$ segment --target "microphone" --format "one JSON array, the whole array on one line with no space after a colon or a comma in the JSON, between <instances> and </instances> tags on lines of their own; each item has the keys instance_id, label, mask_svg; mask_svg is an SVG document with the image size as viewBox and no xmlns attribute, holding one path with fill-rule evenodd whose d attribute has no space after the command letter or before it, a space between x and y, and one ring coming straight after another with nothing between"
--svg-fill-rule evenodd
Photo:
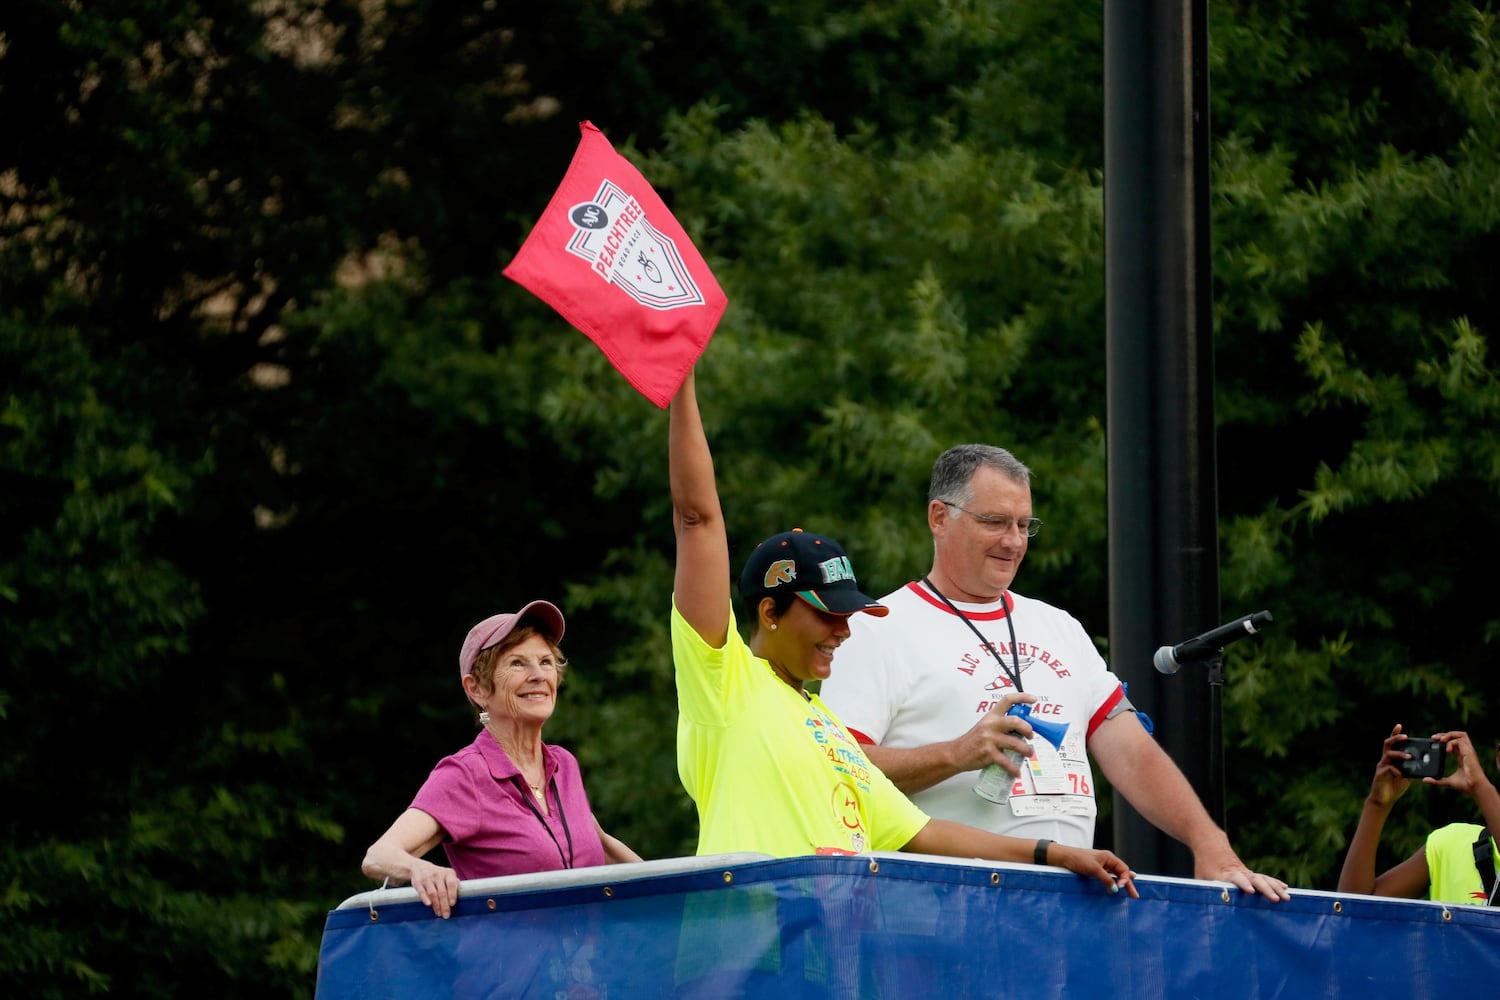
<instances>
[{"instance_id":1,"label":"microphone","mask_svg":"<svg viewBox=\"0 0 1500 1000\"><path fill-rule=\"evenodd\" d=\"M1184 664L1210 659L1220 653L1226 644L1257 633L1261 627L1273 620L1270 611L1264 610L1237 619L1174 646L1161 646L1154 655L1153 662L1159 672L1167 675L1174 674Z\"/></svg>"}]
</instances>

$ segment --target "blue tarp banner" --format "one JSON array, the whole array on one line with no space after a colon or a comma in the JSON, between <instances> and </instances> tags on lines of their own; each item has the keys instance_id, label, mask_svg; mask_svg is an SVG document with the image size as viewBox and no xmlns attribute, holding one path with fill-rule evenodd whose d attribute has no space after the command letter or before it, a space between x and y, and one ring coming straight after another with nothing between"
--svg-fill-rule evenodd
<instances>
[{"instance_id":1,"label":"blue tarp banner","mask_svg":"<svg viewBox=\"0 0 1500 1000\"><path fill-rule=\"evenodd\" d=\"M1500 910L1294 890L1292 901L1275 904L1214 883L1141 876L1138 899L1109 895L1100 884L1054 869L897 855L750 860L739 857L684 859L668 871L659 862L466 883L453 919L439 920L407 888L354 896L327 917L318 971L317 1000L501 997L570 1000L635 997L874 998L1013 996L1033 1000L1103 996L1240 998L1493 996L1500 981Z\"/></svg>"}]
</instances>

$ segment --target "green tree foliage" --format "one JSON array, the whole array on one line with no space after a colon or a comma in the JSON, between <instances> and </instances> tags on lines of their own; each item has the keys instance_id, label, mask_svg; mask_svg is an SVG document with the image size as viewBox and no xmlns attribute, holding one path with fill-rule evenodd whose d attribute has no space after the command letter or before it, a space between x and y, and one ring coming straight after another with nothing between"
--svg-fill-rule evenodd
<instances>
[{"instance_id":1,"label":"green tree foliage","mask_svg":"<svg viewBox=\"0 0 1500 1000\"><path fill-rule=\"evenodd\" d=\"M517 5L480 2L18 0L0 13L0 99L12 136L0 164L0 735L7 808L0 822L0 975L27 995L308 995L324 911L365 886L357 861L438 759L469 738L452 656L472 620L540 595L565 605L573 670L548 736L576 749L602 822L649 857L691 852L697 830L673 761L675 707L665 625L672 561L663 414L635 394L583 337L499 274L560 177L586 118L640 163L705 251L732 302L699 372L736 558L763 535L797 524L844 539L869 587L892 588L928 565L921 509L931 457L963 439L1011 445L1035 470L1038 513L1047 520L1018 586L1106 627L1101 5L642 2ZM1243 854L1303 886L1330 887L1382 736L1396 720L1422 732L1462 725L1493 746L1484 666L1495 630L1482 574L1493 560L1496 384L1486 345L1496 326L1498 33L1488 3L1302 2L1212 6L1216 321L1225 609L1272 607L1277 628L1229 659L1230 822ZM1468 804L1417 789L1387 835L1392 858Z\"/></svg>"},{"instance_id":2,"label":"green tree foliage","mask_svg":"<svg viewBox=\"0 0 1500 1000\"><path fill-rule=\"evenodd\" d=\"M566 80L568 64L616 47L608 14L584 5L535 13L522 38L490 8L305 3L21 3L0 14L0 92L13 138L0 165L0 328L4 334L2 561L6 804L0 872L8 930L0 970L14 989L44 997L108 991L146 995L303 993L310 989L323 911L358 884L358 855L465 725L450 658L467 622L524 596L561 593L563 575L599 546L584 533L590 503L536 429L541 350L512 352L495 270L522 233L513 185L540 198L562 164L582 82L539 94L526 69ZM572 37L564 53L549 36L554 28Z\"/></svg>"},{"instance_id":3,"label":"green tree foliage","mask_svg":"<svg viewBox=\"0 0 1500 1000\"><path fill-rule=\"evenodd\" d=\"M1484 673L1493 617L1480 601L1493 490L1486 332L1494 327L1495 24L1492 15L1462 3L1422 11L1308 10L1215 8L1216 72L1229 81L1216 95L1215 216L1225 606L1276 609L1279 625L1264 642L1232 652L1229 698L1231 827L1246 857L1303 885L1330 887L1382 738L1396 720L1421 733L1462 726L1493 747ZM1038 504L1049 522L1020 586L1058 601L1103 630L1102 343L1099 178L992 137L1015 135L1019 125L981 130L957 111L934 117L922 134L839 128L818 114L725 130L705 108L677 119L647 173L672 190L678 210L713 250L733 304L702 366L700 382L737 550L795 522L848 539L864 574L883 589L926 567L919 503L926 466L939 447L969 438L1009 443L1038 468ZM1473 813L1461 796L1417 790L1386 841L1391 861L1413 850L1425 828ZM613 398L585 418L602 426L620 411ZM660 467L642 467L644 492Z\"/></svg>"},{"instance_id":4,"label":"green tree foliage","mask_svg":"<svg viewBox=\"0 0 1500 1000\"><path fill-rule=\"evenodd\" d=\"M1493 409L1497 378L1486 348L1500 318L1495 291L1500 208L1493 180L1500 155L1496 19L1488 4L1446 3L1407 8L1381 5L1248 5L1216 12L1215 115L1220 135L1215 164L1218 380L1225 601L1277 608L1278 626L1265 644L1237 661L1228 699L1240 751L1235 769L1243 841L1299 884L1329 884L1372 773L1380 740L1397 720L1418 734L1466 727L1488 759L1498 734L1489 668L1497 627L1484 595L1496 537ZM1416 789L1397 812L1385 842L1391 860L1406 856L1433 824L1473 816L1472 802L1441 790Z\"/></svg>"}]
</instances>

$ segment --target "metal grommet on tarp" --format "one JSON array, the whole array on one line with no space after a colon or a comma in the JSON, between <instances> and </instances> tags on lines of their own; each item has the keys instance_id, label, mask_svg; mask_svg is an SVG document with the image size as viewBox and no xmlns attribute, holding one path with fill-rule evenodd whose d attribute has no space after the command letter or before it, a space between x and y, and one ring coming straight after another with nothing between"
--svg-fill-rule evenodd
<instances>
[{"instance_id":1,"label":"metal grommet on tarp","mask_svg":"<svg viewBox=\"0 0 1500 1000\"><path fill-rule=\"evenodd\" d=\"M378 922L379 915L375 907L372 894L369 904L369 914L371 922ZM390 876L386 876L379 890L383 891L389 886L390 880Z\"/></svg>"}]
</instances>

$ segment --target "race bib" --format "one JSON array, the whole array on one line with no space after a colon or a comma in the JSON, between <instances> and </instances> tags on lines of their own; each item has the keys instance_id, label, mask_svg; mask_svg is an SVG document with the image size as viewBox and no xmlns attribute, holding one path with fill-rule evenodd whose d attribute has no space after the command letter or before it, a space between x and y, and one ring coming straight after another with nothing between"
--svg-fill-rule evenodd
<instances>
[{"instance_id":1,"label":"race bib","mask_svg":"<svg viewBox=\"0 0 1500 1000\"><path fill-rule=\"evenodd\" d=\"M1034 754L1023 763L1019 783L1024 789L1009 796L1009 804L1014 816L1064 815L1095 816L1097 809L1091 785L1091 774L1086 758L1065 757L1045 739L1033 738L1030 743Z\"/></svg>"}]
</instances>

